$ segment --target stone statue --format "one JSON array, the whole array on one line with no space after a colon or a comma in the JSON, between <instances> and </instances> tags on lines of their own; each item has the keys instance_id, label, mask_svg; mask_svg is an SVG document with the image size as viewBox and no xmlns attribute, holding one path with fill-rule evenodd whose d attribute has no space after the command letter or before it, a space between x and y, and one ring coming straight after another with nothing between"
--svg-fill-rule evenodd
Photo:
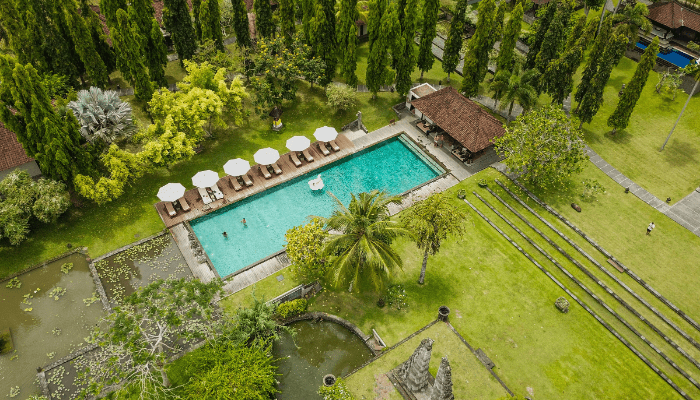
<instances>
[{"instance_id":1,"label":"stone statue","mask_svg":"<svg viewBox=\"0 0 700 400\"><path fill-rule=\"evenodd\" d=\"M361 111L358 111L356 115L358 123L358 127L362 127L363 126L362 121L362 115Z\"/></svg>"},{"instance_id":2,"label":"stone statue","mask_svg":"<svg viewBox=\"0 0 700 400\"><path fill-rule=\"evenodd\" d=\"M409 390L413 392L417 392L421 391L428 386L428 379L430 375L429 370L429 364L431 356L432 346L434 342L431 338L427 338L422 340L420 344L408 360L401 366L400 375Z\"/></svg>"},{"instance_id":3,"label":"stone statue","mask_svg":"<svg viewBox=\"0 0 700 400\"><path fill-rule=\"evenodd\" d=\"M453 400L454 396L452 390L451 368L447 356L442 358L442 360L438 369L430 398L430 400Z\"/></svg>"}]
</instances>

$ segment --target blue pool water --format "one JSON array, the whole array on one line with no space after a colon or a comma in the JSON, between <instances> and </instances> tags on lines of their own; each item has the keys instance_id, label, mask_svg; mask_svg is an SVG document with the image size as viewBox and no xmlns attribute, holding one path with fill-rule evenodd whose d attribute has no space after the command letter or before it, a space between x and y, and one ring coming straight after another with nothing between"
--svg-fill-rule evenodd
<instances>
[{"instance_id":1,"label":"blue pool water","mask_svg":"<svg viewBox=\"0 0 700 400\"><path fill-rule=\"evenodd\" d=\"M682 52L672 49L671 53L665 54L659 52L656 56L671 63L681 68L687 67L686 66L695 59L691 56ZM642 49L646 49L647 45L637 41L636 46Z\"/></svg>"},{"instance_id":2,"label":"blue pool water","mask_svg":"<svg viewBox=\"0 0 700 400\"><path fill-rule=\"evenodd\" d=\"M336 206L328 192L332 192L340 201L347 205L353 193L367 192L374 189L385 190L393 195L400 194L440 175L442 171L424 161L425 154L419 155L397 138L393 138L260 193L192 221L191 226L222 279L236 271L282 249L285 243L284 236L287 230L307 222L310 215L329 217ZM311 191L307 182L315 178L320 173L326 188L315 192ZM240 222L244 217L247 223L246 227ZM229 238L222 237L225 230Z\"/></svg>"}]
</instances>

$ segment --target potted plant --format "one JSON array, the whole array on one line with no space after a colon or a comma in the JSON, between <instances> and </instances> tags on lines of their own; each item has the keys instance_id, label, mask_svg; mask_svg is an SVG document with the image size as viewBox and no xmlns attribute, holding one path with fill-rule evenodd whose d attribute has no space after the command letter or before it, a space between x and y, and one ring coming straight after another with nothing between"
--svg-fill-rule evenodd
<instances>
[{"instance_id":1,"label":"potted plant","mask_svg":"<svg viewBox=\"0 0 700 400\"><path fill-rule=\"evenodd\" d=\"M479 187L480 187L484 188L488 186L487 181L485 179L481 179L478 183Z\"/></svg>"},{"instance_id":2,"label":"potted plant","mask_svg":"<svg viewBox=\"0 0 700 400\"><path fill-rule=\"evenodd\" d=\"M460 189L457 194L457 197L460 199L465 199L466 195L466 190L462 189Z\"/></svg>"}]
</instances>

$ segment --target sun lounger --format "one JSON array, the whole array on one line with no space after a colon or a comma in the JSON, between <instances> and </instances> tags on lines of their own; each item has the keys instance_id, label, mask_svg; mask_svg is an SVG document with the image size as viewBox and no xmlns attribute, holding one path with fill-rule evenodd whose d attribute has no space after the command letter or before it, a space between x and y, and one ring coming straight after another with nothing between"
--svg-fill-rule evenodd
<instances>
[{"instance_id":1,"label":"sun lounger","mask_svg":"<svg viewBox=\"0 0 700 400\"><path fill-rule=\"evenodd\" d=\"M225 198L222 192L218 186L218 184L216 184L210 187L210 188L213 193L214 197L217 200Z\"/></svg>"},{"instance_id":2,"label":"sun lounger","mask_svg":"<svg viewBox=\"0 0 700 400\"><path fill-rule=\"evenodd\" d=\"M266 179L270 179L272 176L269 171L266 165L260 165L260 170L263 175Z\"/></svg>"},{"instance_id":3,"label":"sun lounger","mask_svg":"<svg viewBox=\"0 0 700 400\"><path fill-rule=\"evenodd\" d=\"M278 163L275 163L271 164L275 173L275 174L279 175L282 174L282 170L281 169L277 164Z\"/></svg>"},{"instance_id":4,"label":"sun lounger","mask_svg":"<svg viewBox=\"0 0 700 400\"><path fill-rule=\"evenodd\" d=\"M253 184L253 182L248 174L247 173L241 176L241 177L244 182L246 186L252 186Z\"/></svg>"},{"instance_id":5,"label":"sun lounger","mask_svg":"<svg viewBox=\"0 0 700 400\"><path fill-rule=\"evenodd\" d=\"M333 150L337 152L338 150L339 152L340 148L336 143L335 140L329 142Z\"/></svg>"},{"instance_id":6,"label":"sun lounger","mask_svg":"<svg viewBox=\"0 0 700 400\"><path fill-rule=\"evenodd\" d=\"M174 217L176 214L176 212L171 201L170 203L169 201L165 203L165 209L170 217Z\"/></svg>"},{"instance_id":7,"label":"sun lounger","mask_svg":"<svg viewBox=\"0 0 700 400\"><path fill-rule=\"evenodd\" d=\"M294 163L296 167L300 167L302 164L299 160L295 152L291 152L290 155L290 160Z\"/></svg>"},{"instance_id":8,"label":"sun lounger","mask_svg":"<svg viewBox=\"0 0 700 400\"><path fill-rule=\"evenodd\" d=\"M190 207L185 198L183 197L178 200L181 207L184 212L190 211Z\"/></svg>"},{"instance_id":9,"label":"sun lounger","mask_svg":"<svg viewBox=\"0 0 700 400\"><path fill-rule=\"evenodd\" d=\"M328 156L330 153L328 149L323 142L319 142L318 145L318 146L320 150L323 154L324 156Z\"/></svg>"},{"instance_id":10,"label":"sun lounger","mask_svg":"<svg viewBox=\"0 0 700 400\"><path fill-rule=\"evenodd\" d=\"M302 151L302 153L307 162L313 162L314 160L314 159L309 152L308 149L306 149Z\"/></svg>"},{"instance_id":11,"label":"sun lounger","mask_svg":"<svg viewBox=\"0 0 700 400\"><path fill-rule=\"evenodd\" d=\"M202 188L198 188L198 192L203 201L204 204L206 205L211 203L212 201L211 197L209 195L206 190L207 189Z\"/></svg>"},{"instance_id":12,"label":"sun lounger","mask_svg":"<svg viewBox=\"0 0 700 400\"><path fill-rule=\"evenodd\" d=\"M229 183L232 188L236 191L238 191L242 190L242 187L238 181L239 180L235 177L229 177Z\"/></svg>"}]
</instances>

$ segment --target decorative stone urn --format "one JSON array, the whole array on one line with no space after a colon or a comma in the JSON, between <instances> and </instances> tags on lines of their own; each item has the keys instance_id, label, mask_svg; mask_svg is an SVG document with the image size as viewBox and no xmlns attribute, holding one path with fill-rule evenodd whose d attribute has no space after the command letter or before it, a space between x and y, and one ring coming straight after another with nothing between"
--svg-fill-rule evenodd
<instances>
[{"instance_id":1,"label":"decorative stone urn","mask_svg":"<svg viewBox=\"0 0 700 400\"><path fill-rule=\"evenodd\" d=\"M438 312L438 319L444 322L449 322L449 321L448 317L450 313L450 309L446 306L440 306Z\"/></svg>"},{"instance_id":2,"label":"decorative stone urn","mask_svg":"<svg viewBox=\"0 0 700 400\"><path fill-rule=\"evenodd\" d=\"M323 376L323 385L327 387L333 386L334 385L336 381L336 377L334 375L330 374Z\"/></svg>"}]
</instances>

